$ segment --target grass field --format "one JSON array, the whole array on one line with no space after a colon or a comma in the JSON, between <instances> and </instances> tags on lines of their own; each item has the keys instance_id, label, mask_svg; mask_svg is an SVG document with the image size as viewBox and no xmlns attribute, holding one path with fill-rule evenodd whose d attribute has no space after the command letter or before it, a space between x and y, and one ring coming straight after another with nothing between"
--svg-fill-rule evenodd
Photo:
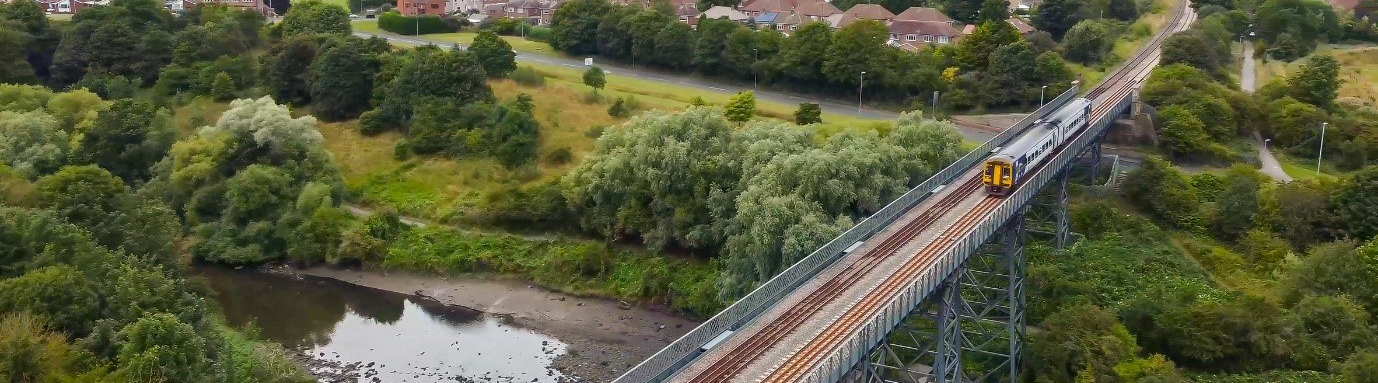
<instances>
[{"instance_id":1,"label":"grass field","mask_svg":"<svg viewBox=\"0 0 1378 383\"><path fill-rule=\"evenodd\" d=\"M508 36L501 36L512 46L514 51L522 53L560 57L569 57L550 48L547 43L528 40L520 37ZM431 34L422 35L422 38L466 45L471 44L477 33L473 32L459 32L455 33ZM376 34L390 34L390 32L381 30L374 19L354 21L351 25L355 31Z\"/></svg>"},{"instance_id":2,"label":"grass field","mask_svg":"<svg viewBox=\"0 0 1378 383\"><path fill-rule=\"evenodd\" d=\"M1378 104L1378 46L1368 45L1323 45L1314 54L1329 54L1334 56L1340 64L1340 78L1343 82L1339 91L1339 97L1343 98L1350 97L1359 99L1369 104ZM1274 78L1283 77L1303 64L1307 58L1304 58L1289 62L1266 59L1256 60L1256 69L1257 83L1261 86Z\"/></svg>"}]
</instances>

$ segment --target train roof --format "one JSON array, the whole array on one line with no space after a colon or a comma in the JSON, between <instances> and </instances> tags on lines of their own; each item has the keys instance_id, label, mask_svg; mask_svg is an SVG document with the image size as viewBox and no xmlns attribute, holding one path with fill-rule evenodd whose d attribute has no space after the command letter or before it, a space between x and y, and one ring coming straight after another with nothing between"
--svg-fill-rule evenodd
<instances>
[{"instance_id":1,"label":"train roof","mask_svg":"<svg viewBox=\"0 0 1378 383\"><path fill-rule=\"evenodd\" d=\"M1061 108L1052 112L1044 118L1037 121L1022 135L1015 138L1000 149L994 156L1003 156L1012 160L1022 154L1027 152L1040 143L1055 127L1063 122L1075 119L1080 114L1086 113L1086 109L1090 104L1089 100L1082 98L1077 98L1070 101Z\"/></svg>"}]
</instances>

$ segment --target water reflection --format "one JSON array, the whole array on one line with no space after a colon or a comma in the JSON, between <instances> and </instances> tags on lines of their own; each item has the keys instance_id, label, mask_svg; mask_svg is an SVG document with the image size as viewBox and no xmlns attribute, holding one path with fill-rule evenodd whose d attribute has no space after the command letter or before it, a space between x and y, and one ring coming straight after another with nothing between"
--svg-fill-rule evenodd
<instances>
[{"instance_id":1,"label":"water reflection","mask_svg":"<svg viewBox=\"0 0 1378 383\"><path fill-rule=\"evenodd\" d=\"M553 338L504 324L479 312L325 278L305 276L300 277L216 268L198 269L216 293L216 299L231 325L242 326L252 321L264 337L301 352L309 351L313 358L346 364L358 362L368 374L359 381L404 382L452 381L465 378L526 382L556 382L561 375L549 368L551 360L565 351L565 345Z\"/></svg>"}]
</instances>

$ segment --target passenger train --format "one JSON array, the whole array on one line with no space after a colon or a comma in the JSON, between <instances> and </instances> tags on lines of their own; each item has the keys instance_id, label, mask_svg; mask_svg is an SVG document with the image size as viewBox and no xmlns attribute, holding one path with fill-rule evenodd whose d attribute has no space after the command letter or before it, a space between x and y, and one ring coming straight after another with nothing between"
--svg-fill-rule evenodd
<instances>
[{"instance_id":1,"label":"passenger train","mask_svg":"<svg viewBox=\"0 0 1378 383\"><path fill-rule=\"evenodd\" d=\"M994 149L985 166L983 176L983 182L989 194L996 195L1008 195L1035 168L1060 146L1077 135L1086 125L1093 105L1086 98L1077 98L1042 119L1037 120L1027 131L1020 136L1012 139L1005 145Z\"/></svg>"}]
</instances>

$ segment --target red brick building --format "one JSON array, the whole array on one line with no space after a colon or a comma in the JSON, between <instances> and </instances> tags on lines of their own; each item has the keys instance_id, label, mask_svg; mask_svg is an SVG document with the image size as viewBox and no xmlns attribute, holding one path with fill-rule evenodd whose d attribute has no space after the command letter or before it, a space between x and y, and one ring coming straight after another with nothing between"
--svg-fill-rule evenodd
<instances>
[{"instance_id":1,"label":"red brick building","mask_svg":"<svg viewBox=\"0 0 1378 383\"><path fill-rule=\"evenodd\" d=\"M447 0L397 0L396 9L402 14L407 16L428 15L442 16L446 14L446 10Z\"/></svg>"}]
</instances>

